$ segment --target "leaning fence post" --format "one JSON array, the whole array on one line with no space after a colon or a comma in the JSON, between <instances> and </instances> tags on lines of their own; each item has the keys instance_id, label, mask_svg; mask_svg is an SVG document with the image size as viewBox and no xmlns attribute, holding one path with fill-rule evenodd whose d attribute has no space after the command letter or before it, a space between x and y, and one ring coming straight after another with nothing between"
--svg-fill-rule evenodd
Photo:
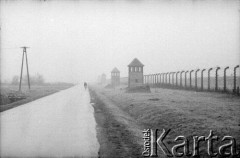
<instances>
[{"instance_id":1,"label":"leaning fence post","mask_svg":"<svg viewBox=\"0 0 240 158\"><path fill-rule=\"evenodd\" d=\"M191 75L194 70L191 70L190 73L190 88L192 88L192 75Z\"/></svg>"},{"instance_id":2,"label":"leaning fence post","mask_svg":"<svg viewBox=\"0 0 240 158\"><path fill-rule=\"evenodd\" d=\"M197 90L198 89L197 84L197 72L201 69L197 69L195 72L195 89Z\"/></svg>"},{"instance_id":3,"label":"leaning fence post","mask_svg":"<svg viewBox=\"0 0 240 158\"><path fill-rule=\"evenodd\" d=\"M182 87L182 73L186 71L181 71L180 74L180 87Z\"/></svg>"},{"instance_id":4,"label":"leaning fence post","mask_svg":"<svg viewBox=\"0 0 240 158\"><path fill-rule=\"evenodd\" d=\"M207 69L203 69L201 72L201 89L203 92L203 72Z\"/></svg>"},{"instance_id":5,"label":"leaning fence post","mask_svg":"<svg viewBox=\"0 0 240 158\"><path fill-rule=\"evenodd\" d=\"M219 67L216 68L215 82L215 91L218 91L218 70L221 68Z\"/></svg>"},{"instance_id":6,"label":"leaning fence post","mask_svg":"<svg viewBox=\"0 0 240 158\"><path fill-rule=\"evenodd\" d=\"M227 90L226 85L226 70L230 68L229 67L225 67L227 68L224 68L224 92L228 91Z\"/></svg>"},{"instance_id":7,"label":"leaning fence post","mask_svg":"<svg viewBox=\"0 0 240 158\"><path fill-rule=\"evenodd\" d=\"M181 73L179 72L180 71L176 72L176 86L178 86L178 73Z\"/></svg>"},{"instance_id":8,"label":"leaning fence post","mask_svg":"<svg viewBox=\"0 0 240 158\"><path fill-rule=\"evenodd\" d=\"M233 93L237 93L236 82L236 69L240 66L238 65L234 67L234 82Z\"/></svg>"}]
</instances>

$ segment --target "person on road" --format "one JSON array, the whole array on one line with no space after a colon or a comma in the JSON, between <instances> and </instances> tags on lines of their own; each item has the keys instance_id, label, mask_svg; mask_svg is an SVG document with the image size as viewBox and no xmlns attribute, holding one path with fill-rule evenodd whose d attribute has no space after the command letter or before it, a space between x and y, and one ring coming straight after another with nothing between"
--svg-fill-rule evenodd
<instances>
[{"instance_id":1,"label":"person on road","mask_svg":"<svg viewBox=\"0 0 240 158\"><path fill-rule=\"evenodd\" d=\"M86 91L87 88L87 84L88 83L84 82L84 87Z\"/></svg>"}]
</instances>

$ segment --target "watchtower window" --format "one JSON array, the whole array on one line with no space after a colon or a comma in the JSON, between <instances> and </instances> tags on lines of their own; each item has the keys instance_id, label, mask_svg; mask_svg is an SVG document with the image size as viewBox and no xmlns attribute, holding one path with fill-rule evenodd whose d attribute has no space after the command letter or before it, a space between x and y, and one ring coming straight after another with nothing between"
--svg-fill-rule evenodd
<instances>
[{"instance_id":1,"label":"watchtower window","mask_svg":"<svg viewBox=\"0 0 240 158\"><path fill-rule=\"evenodd\" d=\"M139 68L139 72L142 72L142 70L140 66Z\"/></svg>"},{"instance_id":2,"label":"watchtower window","mask_svg":"<svg viewBox=\"0 0 240 158\"><path fill-rule=\"evenodd\" d=\"M135 82L138 83L138 79L135 79Z\"/></svg>"}]
</instances>

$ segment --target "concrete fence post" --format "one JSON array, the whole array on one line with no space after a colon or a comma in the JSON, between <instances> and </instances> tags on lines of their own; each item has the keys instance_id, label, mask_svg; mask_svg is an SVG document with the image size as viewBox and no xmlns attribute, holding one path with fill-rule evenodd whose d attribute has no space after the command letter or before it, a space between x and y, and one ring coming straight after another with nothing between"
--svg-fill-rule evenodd
<instances>
[{"instance_id":1,"label":"concrete fence post","mask_svg":"<svg viewBox=\"0 0 240 158\"><path fill-rule=\"evenodd\" d=\"M157 78L157 74L155 74L155 84L156 86L158 82Z\"/></svg>"},{"instance_id":2,"label":"concrete fence post","mask_svg":"<svg viewBox=\"0 0 240 158\"><path fill-rule=\"evenodd\" d=\"M147 85L147 75L145 75L145 82Z\"/></svg>"},{"instance_id":3,"label":"concrete fence post","mask_svg":"<svg viewBox=\"0 0 240 158\"><path fill-rule=\"evenodd\" d=\"M148 84L150 84L150 75L148 75L147 78L148 82L147 80Z\"/></svg>"},{"instance_id":4,"label":"concrete fence post","mask_svg":"<svg viewBox=\"0 0 240 158\"><path fill-rule=\"evenodd\" d=\"M182 87L182 73L186 72L185 71L181 71L180 74L180 87Z\"/></svg>"},{"instance_id":5,"label":"concrete fence post","mask_svg":"<svg viewBox=\"0 0 240 158\"><path fill-rule=\"evenodd\" d=\"M150 73L149 78L150 85L152 85L152 75Z\"/></svg>"},{"instance_id":6,"label":"concrete fence post","mask_svg":"<svg viewBox=\"0 0 240 158\"><path fill-rule=\"evenodd\" d=\"M218 70L221 68L219 67L216 68L215 81L215 91L218 91Z\"/></svg>"},{"instance_id":7,"label":"concrete fence post","mask_svg":"<svg viewBox=\"0 0 240 158\"><path fill-rule=\"evenodd\" d=\"M153 85L155 85L156 84L155 75L154 73L153 75Z\"/></svg>"},{"instance_id":8,"label":"concrete fence post","mask_svg":"<svg viewBox=\"0 0 240 158\"><path fill-rule=\"evenodd\" d=\"M160 86L161 83L161 73L159 73L158 76L158 82Z\"/></svg>"},{"instance_id":9,"label":"concrete fence post","mask_svg":"<svg viewBox=\"0 0 240 158\"><path fill-rule=\"evenodd\" d=\"M190 71L185 71L185 88L187 88L187 73Z\"/></svg>"},{"instance_id":10,"label":"concrete fence post","mask_svg":"<svg viewBox=\"0 0 240 158\"><path fill-rule=\"evenodd\" d=\"M150 75L148 75L148 83L150 86Z\"/></svg>"},{"instance_id":11,"label":"concrete fence post","mask_svg":"<svg viewBox=\"0 0 240 158\"><path fill-rule=\"evenodd\" d=\"M166 81L166 84L168 84L168 82L167 77L169 73L167 71L166 75L166 79L165 77Z\"/></svg>"},{"instance_id":12,"label":"concrete fence post","mask_svg":"<svg viewBox=\"0 0 240 158\"><path fill-rule=\"evenodd\" d=\"M201 91L203 91L203 72L207 69L203 69L201 72Z\"/></svg>"},{"instance_id":13,"label":"concrete fence post","mask_svg":"<svg viewBox=\"0 0 240 158\"><path fill-rule=\"evenodd\" d=\"M238 67L239 69L239 65L238 65L234 67L234 82L233 93L237 93L236 80L236 71Z\"/></svg>"},{"instance_id":14,"label":"concrete fence post","mask_svg":"<svg viewBox=\"0 0 240 158\"><path fill-rule=\"evenodd\" d=\"M170 86L171 83L170 82L170 77L172 72L169 72L169 78L168 76L169 82L168 80Z\"/></svg>"},{"instance_id":15,"label":"concrete fence post","mask_svg":"<svg viewBox=\"0 0 240 158\"><path fill-rule=\"evenodd\" d=\"M190 88L192 88L192 72L194 72L194 70L191 70L190 73Z\"/></svg>"},{"instance_id":16,"label":"concrete fence post","mask_svg":"<svg viewBox=\"0 0 240 158\"><path fill-rule=\"evenodd\" d=\"M179 72L180 71L176 72L176 86L178 86L178 73L181 73Z\"/></svg>"},{"instance_id":17,"label":"concrete fence post","mask_svg":"<svg viewBox=\"0 0 240 158\"><path fill-rule=\"evenodd\" d=\"M163 84L165 84L165 73L163 73Z\"/></svg>"},{"instance_id":18,"label":"concrete fence post","mask_svg":"<svg viewBox=\"0 0 240 158\"><path fill-rule=\"evenodd\" d=\"M145 76L147 77L147 83L149 86L149 75Z\"/></svg>"},{"instance_id":19,"label":"concrete fence post","mask_svg":"<svg viewBox=\"0 0 240 158\"><path fill-rule=\"evenodd\" d=\"M160 76L160 84L162 84L162 78L161 80L162 74L161 72L159 76Z\"/></svg>"},{"instance_id":20,"label":"concrete fence post","mask_svg":"<svg viewBox=\"0 0 240 158\"><path fill-rule=\"evenodd\" d=\"M209 68L208 71L208 91L210 91L210 81L211 83L210 78L210 73L213 68Z\"/></svg>"},{"instance_id":21,"label":"concrete fence post","mask_svg":"<svg viewBox=\"0 0 240 158\"><path fill-rule=\"evenodd\" d=\"M152 85L154 85L154 74L150 75L152 76Z\"/></svg>"},{"instance_id":22,"label":"concrete fence post","mask_svg":"<svg viewBox=\"0 0 240 158\"><path fill-rule=\"evenodd\" d=\"M195 72L195 90L197 90L198 89L197 84L197 74L200 69L197 69Z\"/></svg>"},{"instance_id":23,"label":"concrete fence post","mask_svg":"<svg viewBox=\"0 0 240 158\"><path fill-rule=\"evenodd\" d=\"M228 68L229 70L229 67L225 67L227 68L224 68L224 90L222 91L226 92L227 91L226 84L226 72Z\"/></svg>"},{"instance_id":24,"label":"concrete fence post","mask_svg":"<svg viewBox=\"0 0 240 158\"><path fill-rule=\"evenodd\" d=\"M175 72L172 72L172 84L174 87L174 76Z\"/></svg>"},{"instance_id":25,"label":"concrete fence post","mask_svg":"<svg viewBox=\"0 0 240 158\"><path fill-rule=\"evenodd\" d=\"M150 86L150 73L148 76L148 83Z\"/></svg>"}]
</instances>

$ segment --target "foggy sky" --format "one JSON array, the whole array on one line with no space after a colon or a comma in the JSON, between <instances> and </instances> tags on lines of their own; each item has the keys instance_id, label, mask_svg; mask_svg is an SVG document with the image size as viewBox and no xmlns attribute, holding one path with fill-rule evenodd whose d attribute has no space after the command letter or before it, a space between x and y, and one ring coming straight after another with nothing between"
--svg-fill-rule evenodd
<instances>
[{"instance_id":1,"label":"foggy sky","mask_svg":"<svg viewBox=\"0 0 240 158\"><path fill-rule=\"evenodd\" d=\"M221 66L230 66L231 68L239 63L240 58L239 41L240 37L239 28L239 1L219 0L214 1L210 0L202 1L198 0L192 1L179 0L173 1L165 0L161 1L137 0L124 0L102 1L91 0L87 1L1 1L1 76L2 80L11 80L12 76L20 74L21 59L22 51L19 47L24 46L31 47L27 51L28 55L30 75L42 74L48 82L60 81L65 82L96 81L98 74L106 73L108 78L110 77L110 71L116 66L121 72L121 76L127 77L127 65L136 57L145 65L144 70L145 74Z\"/></svg>"}]
</instances>

